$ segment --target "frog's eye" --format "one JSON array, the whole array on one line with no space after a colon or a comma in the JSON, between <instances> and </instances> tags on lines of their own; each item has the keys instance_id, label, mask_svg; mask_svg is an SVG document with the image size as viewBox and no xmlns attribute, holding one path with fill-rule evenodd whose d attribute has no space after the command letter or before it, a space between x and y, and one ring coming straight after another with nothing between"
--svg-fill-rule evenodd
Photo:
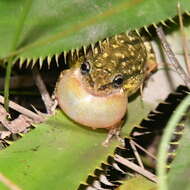
<instances>
[{"instance_id":1,"label":"frog's eye","mask_svg":"<svg viewBox=\"0 0 190 190\"><path fill-rule=\"evenodd\" d=\"M80 68L81 72L81 74L88 74L90 71L90 63L87 61L86 61L82 63Z\"/></svg>"},{"instance_id":2,"label":"frog's eye","mask_svg":"<svg viewBox=\"0 0 190 190\"><path fill-rule=\"evenodd\" d=\"M122 86L124 79L122 75L118 75L114 77L116 78L113 79L113 86L116 88L118 88Z\"/></svg>"}]
</instances>

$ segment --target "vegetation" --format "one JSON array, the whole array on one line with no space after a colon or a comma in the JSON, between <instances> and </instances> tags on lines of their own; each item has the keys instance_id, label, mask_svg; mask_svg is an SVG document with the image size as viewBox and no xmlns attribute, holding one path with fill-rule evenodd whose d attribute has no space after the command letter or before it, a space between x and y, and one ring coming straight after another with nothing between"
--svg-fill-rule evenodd
<instances>
[{"instance_id":1,"label":"vegetation","mask_svg":"<svg viewBox=\"0 0 190 190\"><path fill-rule=\"evenodd\" d=\"M165 28L165 22L171 25L172 30L179 30L178 25L172 24L172 19L177 16L177 6L178 0L167 1L165 0L101 0L103 1L96 0L92 1L88 0L73 1L67 0L51 0L47 1L43 0L16 0L12 1L0 1L0 61L1 71L5 71L0 76L5 79L4 93L6 110L8 110L9 95L13 92L9 86L11 78L17 71L13 66L15 63L21 66L28 65L38 65L51 64L54 62L60 63L59 59L61 55L66 56L66 60L74 52L82 47L86 49L90 44L94 44L99 41L122 32L128 32L132 30L145 31L151 28L154 32L154 26L161 24ZM112 140L109 147L105 148L101 144L106 137L105 131L99 130L89 130L69 120L61 111L57 110L55 114L46 121L40 124L32 124L36 128L25 134L20 134L22 138L14 142L4 139L0 139L2 143L9 143L12 145L0 151L0 189L13 189L10 184L16 184L17 189L29 190L40 189L55 189L74 190L78 188L81 183L86 183L87 177L94 174L94 170L100 167L101 163L105 163L109 165L106 161L109 156L114 157L114 151L118 145L117 140ZM159 176L165 187L158 185L161 190L172 189L178 190L182 187L189 189L189 183L186 179L190 163L187 158L189 154L189 119L183 121L187 126L180 144L181 146L177 153L173 166L168 175L168 180L165 179L166 152L161 151L166 148L176 126L187 111L189 104L189 94L179 106L169 122L162 141L159 157ZM133 129L148 113L153 107L144 101L142 106L141 98L137 97L129 103L129 111L127 121L124 126L122 133L123 137L128 137ZM146 178L138 177L130 179L129 184L135 189L156 189L156 185ZM187 14L190 10L190 5L189 0L181 0L180 2L182 13ZM12 181L8 185L4 182L2 176ZM189 29L187 23L187 35L190 35ZM143 185L140 187L136 186L139 183ZM153 33L152 38L156 38ZM14 140L14 135L10 137ZM128 184L126 180L123 184ZM121 189L125 189L124 185ZM50 66L50 69L55 68Z\"/></svg>"}]
</instances>

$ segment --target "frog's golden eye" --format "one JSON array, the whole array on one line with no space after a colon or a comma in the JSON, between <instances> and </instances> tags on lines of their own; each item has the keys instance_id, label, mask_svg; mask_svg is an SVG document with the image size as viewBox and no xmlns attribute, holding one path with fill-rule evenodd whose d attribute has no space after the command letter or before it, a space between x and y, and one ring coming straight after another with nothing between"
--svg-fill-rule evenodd
<instances>
[{"instance_id":1,"label":"frog's golden eye","mask_svg":"<svg viewBox=\"0 0 190 190\"><path fill-rule=\"evenodd\" d=\"M124 79L122 75L120 74L118 75L116 75L115 78L114 78L112 83L115 88L118 88L122 86Z\"/></svg>"},{"instance_id":2,"label":"frog's golden eye","mask_svg":"<svg viewBox=\"0 0 190 190\"><path fill-rule=\"evenodd\" d=\"M83 74L84 75L89 73L90 71L90 67L91 67L89 62L87 61L86 61L82 63L80 68L81 72L81 74Z\"/></svg>"}]
</instances>

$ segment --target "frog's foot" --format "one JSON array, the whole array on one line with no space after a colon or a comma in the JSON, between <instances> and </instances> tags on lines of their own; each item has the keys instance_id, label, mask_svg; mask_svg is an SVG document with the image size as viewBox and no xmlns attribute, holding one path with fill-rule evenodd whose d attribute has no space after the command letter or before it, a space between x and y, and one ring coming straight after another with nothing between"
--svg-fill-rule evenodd
<instances>
[{"instance_id":1,"label":"frog's foot","mask_svg":"<svg viewBox=\"0 0 190 190\"><path fill-rule=\"evenodd\" d=\"M152 73L156 72L158 67L158 66L157 62L153 61L150 61L149 60L147 69L145 73L145 78L148 78L151 74Z\"/></svg>"},{"instance_id":2,"label":"frog's foot","mask_svg":"<svg viewBox=\"0 0 190 190\"><path fill-rule=\"evenodd\" d=\"M150 42L144 42L145 47L147 51L147 59L146 66L145 71L146 69L145 74L145 78L148 78L150 74L156 71L158 66L156 59L155 54L153 50L153 48Z\"/></svg>"},{"instance_id":3,"label":"frog's foot","mask_svg":"<svg viewBox=\"0 0 190 190\"><path fill-rule=\"evenodd\" d=\"M107 147L109 143L113 136L114 137L115 136L118 141L121 142L121 143L124 147L124 139L121 137L120 136L121 127L116 127L118 128L113 128L109 130L107 137L103 142L102 145L106 147Z\"/></svg>"}]
</instances>

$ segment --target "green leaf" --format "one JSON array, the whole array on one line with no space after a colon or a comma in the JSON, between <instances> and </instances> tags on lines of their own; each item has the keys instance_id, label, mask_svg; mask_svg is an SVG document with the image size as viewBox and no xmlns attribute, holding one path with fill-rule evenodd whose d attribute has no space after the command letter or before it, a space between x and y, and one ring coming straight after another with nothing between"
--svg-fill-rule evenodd
<instances>
[{"instance_id":1,"label":"green leaf","mask_svg":"<svg viewBox=\"0 0 190 190\"><path fill-rule=\"evenodd\" d=\"M105 139L107 135L107 132L102 130L92 130L86 127L80 126L71 121L61 112L58 112L45 123L36 126L37 128L32 131L6 149L0 152L0 173L1 173L24 190L39 190L53 189L76 190L80 183L86 181L88 174L93 174L94 169L100 166L101 162L106 160L107 156L113 154L115 148L119 142L113 139L107 148L102 146L101 144ZM143 108L139 101L141 100L137 99L129 104L129 108L128 121L123 129L123 136L129 132L128 127L130 128L139 122L147 113L151 108L145 104ZM0 182L0 189L4 190L2 186ZM134 110L135 114L131 111Z\"/></svg>"},{"instance_id":2,"label":"green leaf","mask_svg":"<svg viewBox=\"0 0 190 190\"><path fill-rule=\"evenodd\" d=\"M49 56L73 49L79 48L82 46L88 45L109 36L126 31L142 28L143 26L147 26L151 24L155 24L173 17L177 14L176 8L178 0L167 1L165 0L111 0L96 0L92 1L88 0L73 1L67 0L34 0L31 8L29 11L27 19L23 27L22 37L21 37L18 42L17 50L11 53L9 51L14 37L15 29L19 21L19 16L24 4L25 0L16 0L12 1L0 1L0 56L1 58L9 56L18 55L19 57L31 59L43 58ZM181 6L183 11L190 11L190 5L189 0L181 0Z\"/></svg>"},{"instance_id":3,"label":"green leaf","mask_svg":"<svg viewBox=\"0 0 190 190\"><path fill-rule=\"evenodd\" d=\"M168 175L168 189L171 190L175 189L176 190L182 190L180 189L186 190L190 190L190 181L188 180L190 175L190 158L189 160L190 152L190 121L186 122L184 132L182 138L179 143L179 147L176 152L176 156L171 166L171 169Z\"/></svg>"},{"instance_id":4,"label":"green leaf","mask_svg":"<svg viewBox=\"0 0 190 190\"><path fill-rule=\"evenodd\" d=\"M137 176L135 177L134 177L128 180L124 181L122 185L118 188L115 190L156 190L157 185L149 180L142 176Z\"/></svg>"}]
</instances>

